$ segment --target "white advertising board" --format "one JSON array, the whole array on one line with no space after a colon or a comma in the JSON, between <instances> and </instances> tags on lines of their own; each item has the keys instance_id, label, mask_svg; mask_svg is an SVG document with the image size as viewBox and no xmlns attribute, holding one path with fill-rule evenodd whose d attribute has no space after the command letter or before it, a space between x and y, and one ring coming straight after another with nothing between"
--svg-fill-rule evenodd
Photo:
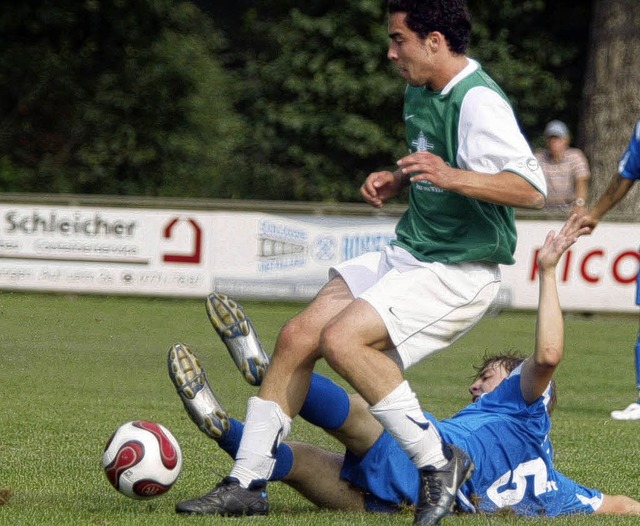
<instances>
[{"instance_id":1,"label":"white advertising board","mask_svg":"<svg viewBox=\"0 0 640 526\"><path fill-rule=\"evenodd\" d=\"M215 289L240 298L309 300L326 280L328 269L334 264L385 245L393 238L396 218L384 218L340 216L282 215L257 212L162 210L0 204L0 289L85 293L191 297L203 297ZM602 223L593 235L581 238L563 258L558 268L558 281L563 309L579 311L635 312L635 277L638 272L640 225L631 223ZM503 283L500 298L501 306L519 309L536 309L537 289L535 255L548 231L562 224L549 221L517 221L519 239L515 265L502 267Z\"/></svg>"},{"instance_id":2,"label":"white advertising board","mask_svg":"<svg viewBox=\"0 0 640 526\"><path fill-rule=\"evenodd\" d=\"M339 218L326 218L310 216L281 216L245 213L228 217L227 225L235 231L226 236L217 235L212 241L216 267L214 281L214 288L233 296L259 298L312 298L326 281L329 267L368 251L377 250L386 245L394 238L395 219Z\"/></svg>"},{"instance_id":3,"label":"white advertising board","mask_svg":"<svg viewBox=\"0 0 640 526\"><path fill-rule=\"evenodd\" d=\"M640 241L640 224L626 223L601 223L591 235L580 238L560 260L557 270L557 280L562 309L578 311L631 312L638 311L635 303L636 285L640 256L637 248ZM502 287L506 301L511 307L529 309L536 308L538 299L537 272L536 256L549 230L560 230L562 222L540 221L518 221L517 225L518 233L518 243L515 256L517 264L502 267L503 282Z\"/></svg>"},{"instance_id":4,"label":"white advertising board","mask_svg":"<svg viewBox=\"0 0 640 526\"><path fill-rule=\"evenodd\" d=\"M154 211L105 208L10 206L0 205L0 288L25 290L162 295L200 295L210 284L210 254L204 241L205 225L193 214L176 211Z\"/></svg>"}]
</instances>

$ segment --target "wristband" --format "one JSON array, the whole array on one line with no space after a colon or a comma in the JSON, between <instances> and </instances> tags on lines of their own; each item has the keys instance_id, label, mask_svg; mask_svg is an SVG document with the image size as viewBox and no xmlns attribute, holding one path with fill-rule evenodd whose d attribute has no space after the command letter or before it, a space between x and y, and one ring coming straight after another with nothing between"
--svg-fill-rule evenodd
<instances>
[{"instance_id":1,"label":"wristband","mask_svg":"<svg viewBox=\"0 0 640 526\"><path fill-rule=\"evenodd\" d=\"M584 206L585 204L585 200L582 198L577 198L575 201L575 205L578 206Z\"/></svg>"}]
</instances>

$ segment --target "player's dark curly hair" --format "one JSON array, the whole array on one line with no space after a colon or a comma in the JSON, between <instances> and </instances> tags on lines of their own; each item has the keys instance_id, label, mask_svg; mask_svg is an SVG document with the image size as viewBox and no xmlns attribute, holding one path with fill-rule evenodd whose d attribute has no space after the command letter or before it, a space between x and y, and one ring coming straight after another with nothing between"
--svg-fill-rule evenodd
<instances>
[{"instance_id":1,"label":"player's dark curly hair","mask_svg":"<svg viewBox=\"0 0 640 526\"><path fill-rule=\"evenodd\" d=\"M431 32L438 31L444 35L452 52L458 54L465 54L470 41L471 27L471 18L464 0L388 0L388 13L407 12L406 23L408 28L416 33L423 39Z\"/></svg>"},{"instance_id":2,"label":"player's dark curly hair","mask_svg":"<svg viewBox=\"0 0 640 526\"><path fill-rule=\"evenodd\" d=\"M499 354L492 354L494 355L485 354L481 363L473 366L476 373L474 377L474 381L480 377L485 370L491 367L503 367L508 375L524 361L525 357L513 351L510 351ZM548 414L551 415L557 404L557 386L555 380L551 379L551 397L547 407Z\"/></svg>"}]
</instances>

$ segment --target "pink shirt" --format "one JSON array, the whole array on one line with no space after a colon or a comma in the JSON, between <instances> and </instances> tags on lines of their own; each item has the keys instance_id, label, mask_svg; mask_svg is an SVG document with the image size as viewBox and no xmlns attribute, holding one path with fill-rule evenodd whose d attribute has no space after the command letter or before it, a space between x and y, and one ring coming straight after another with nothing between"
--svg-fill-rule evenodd
<instances>
[{"instance_id":1,"label":"pink shirt","mask_svg":"<svg viewBox=\"0 0 640 526\"><path fill-rule=\"evenodd\" d=\"M547 207L568 205L572 205L576 198L576 179L590 179L590 172L587 159L582 151L576 148L567 148L562 158L559 162L554 162L546 150L540 150L536 151L535 155L539 162L544 173L547 183Z\"/></svg>"}]
</instances>

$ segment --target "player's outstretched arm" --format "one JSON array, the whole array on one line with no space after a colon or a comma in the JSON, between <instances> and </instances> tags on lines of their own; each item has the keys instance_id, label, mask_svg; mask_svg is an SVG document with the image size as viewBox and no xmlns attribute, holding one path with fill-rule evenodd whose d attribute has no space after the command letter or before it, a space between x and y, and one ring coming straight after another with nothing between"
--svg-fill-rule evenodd
<instances>
[{"instance_id":1,"label":"player's outstretched arm","mask_svg":"<svg viewBox=\"0 0 640 526\"><path fill-rule=\"evenodd\" d=\"M607 189L593 207L585 213L582 221L584 225L595 228L603 216L621 200L624 198L634 184L635 180L623 177L619 174L615 174L612 179Z\"/></svg>"},{"instance_id":2,"label":"player's outstretched arm","mask_svg":"<svg viewBox=\"0 0 640 526\"><path fill-rule=\"evenodd\" d=\"M561 257L577 240L580 236L589 233L590 229L581 225L581 219L574 213L566 222L558 233L550 231L547 235L542 248L538 251L539 281L539 301L534 354L524 362L521 377L521 387L524 399L530 403L534 401L542 395L551 379L555 369L562 359L564 347L564 331L563 318L557 290L556 275L556 267Z\"/></svg>"}]
</instances>

